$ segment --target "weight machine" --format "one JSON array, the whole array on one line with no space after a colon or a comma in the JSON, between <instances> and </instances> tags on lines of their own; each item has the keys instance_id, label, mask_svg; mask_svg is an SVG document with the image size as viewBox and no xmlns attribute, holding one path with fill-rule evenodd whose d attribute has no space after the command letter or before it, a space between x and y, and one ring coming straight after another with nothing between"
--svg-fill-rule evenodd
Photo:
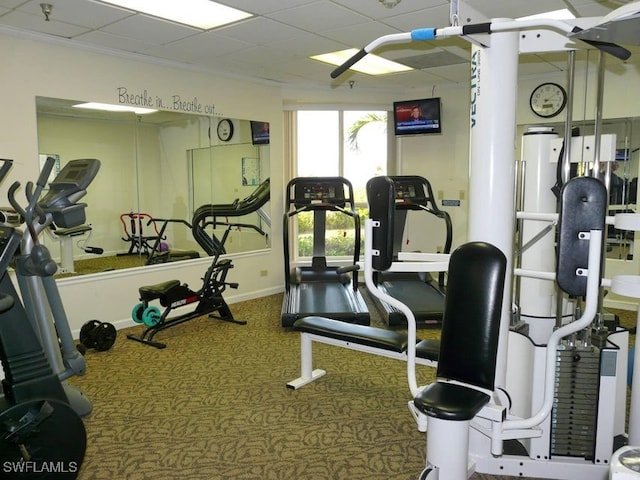
<instances>
[{"instance_id":1,"label":"weight machine","mask_svg":"<svg viewBox=\"0 0 640 480\"><path fill-rule=\"evenodd\" d=\"M631 53L611 42L638 44L640 1L618 9L602 19L580 19L573 22L541 19L521 20L497 19L481 24L421 29L405 34L388 35L375 40L331 74L334 79L374 49L386 44L433 40L451 36L467 37L472 43L471 64L469 241L485 241L499 248L507 259L507 271L547 282L556 280L561 288L586 301L574 310L574 320L550 332L543 342L534 343L523 333L512 331L512 276L506 277L492 382L453 387L435 385L437 396L431 386L418 387L415 378L415 322L407 306L398 306L407 314L409 330L407 376L412 395L411 410L421 431L427 431L427 464L419 479L463 480L474 472L528 477L606 479L618 440L626 438L618 428L624 424L624 405L627 331L606 332L599 322L600 288L608 285L615 292L639 298L638 277L601 278L602 246L606 207L606 192L598 180L587 178L567 183L564 193L573 199L562 213L567 223L576 227L559 248L571 259L557 273L514 269L515 201L515 171L512 140L515 136L518 53L569 50L571 84L573 71L573 51L588 46L601 50L601 71L603 75L603 51L625 60ZM558 420L568 411L563 365L569 365L568 378L572 376L571 361L591 357L594 348L598 350L592 361L597 372L595 398L582 404L597 412L590 429L580 424L580 446L567 448L567 436ZM628 439L629 446L640 445L639 398L637 388L632 391ZM637 215L629 214L605 219L619 228L638 231ZM518 216L535 221L558 221L558 213L535 212ZM594 173L599 171L599 145L595 146ZM601 117L601 84L599 88L596 127ZM593 345L589 338L592 328L597 334L599 345ZM566 133L570 135L571 105L569 101ZM635 385L640 384L640 369L634 369ZM597 205L582 217L578 214L588 206ZM376 235L369 220L366 235ZM438 379L438 384L455 385L444 379ZM570 145L565 141L565 160ZM478 387L486 386L483 398ZM416 262L414 271L420 271L420 262ZM567 301L562 297L558 309Z\"/></svg>"}]
</instances>

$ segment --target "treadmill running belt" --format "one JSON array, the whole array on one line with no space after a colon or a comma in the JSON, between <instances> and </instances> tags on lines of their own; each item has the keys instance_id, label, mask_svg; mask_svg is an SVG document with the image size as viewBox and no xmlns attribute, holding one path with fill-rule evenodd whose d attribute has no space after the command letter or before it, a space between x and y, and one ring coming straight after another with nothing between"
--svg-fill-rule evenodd
<instances>
[{"instance_id":1,"label":"treadmill running belt","mask_svg":"<svg viewBox=\"0 0 640 480\"><path fill-rule=\"evenodd\" d=\"M320 316L369 326L370 317L366 303L359 292L355 291L348 285L344 285L338 282L325 283L321 282L311 282L293 286L286 297L287 304L283 307L282 320L282 326L291 326L295 320L308 316Z\"/></svg>"},{"instance_id":2,"label":"treadmill running belt","mask_svg":"<svg viewBox=\"0 0 640 480\"><path fill-rule=\"evenodd\" d=\"M424 325L440 325L444 309L444 302L445 298L443 293L431 283L426 283L418 278L417 274L414 278L396 278L391 281L383 281L381 287L390 295L408 306L413 312L416 318L416 323ZM385 303L385 309L388 317L387 320L389 326L406 325L406 320L404 315L400 311Z\"/></svg>"}]
</instances>

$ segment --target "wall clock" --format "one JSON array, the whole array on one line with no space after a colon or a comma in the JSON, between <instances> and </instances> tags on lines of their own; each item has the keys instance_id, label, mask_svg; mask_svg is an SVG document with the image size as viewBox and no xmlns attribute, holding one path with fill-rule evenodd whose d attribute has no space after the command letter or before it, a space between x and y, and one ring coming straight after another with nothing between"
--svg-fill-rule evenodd
<instances>
[{"instance_id":1,"label":"wall clock","mask_svg":"<svg viewBox=\"0 0 640 480\"><path fill-rule=\"evenodd\" d=\"M567 101L567 93L563 87L555 83L547 82L536 87L531 94L530 99L530 109L538 116L545 118L550 118L559 114L565 108Z\"/></svg>"},{"instance_id":2,"label":"wall clock","mask_svg":"<svg viewBox=\"0 0 640 480\"><path fill-rule=\"evenodd\" d=\"M233 136L234 130L233 122L229 119L223 119L218 122L217 128L217 135L220 140L225 142L230 141Z\"/></svg>"}]
</instances>

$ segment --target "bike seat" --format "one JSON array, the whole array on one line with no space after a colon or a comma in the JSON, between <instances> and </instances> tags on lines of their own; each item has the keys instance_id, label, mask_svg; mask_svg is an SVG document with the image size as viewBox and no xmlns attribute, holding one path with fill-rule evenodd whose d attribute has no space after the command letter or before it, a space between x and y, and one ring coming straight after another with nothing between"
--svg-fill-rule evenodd
<instances>
[{"instance_id":1,"label":"bike seat","mask_svg":"<svg viewBox=\"0 0 640 480\"><path fill-rule=\"evenodd\" d=\"M171 280L168 281L152 285L143 286L139 288L140 300L145 301L156 299L165 294L170 290L180 285L180 280Z\"/></svg>"}]
</instances>

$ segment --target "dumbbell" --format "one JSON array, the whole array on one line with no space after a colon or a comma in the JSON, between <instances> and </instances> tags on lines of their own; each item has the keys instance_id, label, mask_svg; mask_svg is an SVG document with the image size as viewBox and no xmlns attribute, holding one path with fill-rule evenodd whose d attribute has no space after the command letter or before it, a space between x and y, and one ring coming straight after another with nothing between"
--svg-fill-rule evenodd
<instances>
[{"instance_id":1,"label":"dumbbell","mask_svg":"<svg viewBox=\"0 0 640 480\"><path fill-rule=\"evenodd\" d=\"M116 341L117 333L116 328L111 323L105 322L101 322L97 320L90 320L81 327L79 338L81 345L88 349L94 349L97 351L106 351L110 349Z\"/></svg>"}]
</instances>

